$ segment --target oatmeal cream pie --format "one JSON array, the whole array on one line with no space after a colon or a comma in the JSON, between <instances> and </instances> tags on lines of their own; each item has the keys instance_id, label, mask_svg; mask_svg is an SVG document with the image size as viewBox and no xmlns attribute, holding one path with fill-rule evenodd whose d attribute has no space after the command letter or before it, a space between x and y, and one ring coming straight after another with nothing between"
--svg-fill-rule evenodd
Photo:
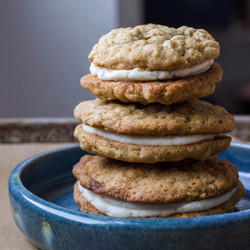
<instances>
[{"instance_id":1,"label":"oatmeal cream pie","mask_svg":"<svg viewBox=\"0 0 250 250\"><path fill-rule=\"evenodd\" d=\"M77 179L74 189L74 199L83 212L99 215L104 215L114 217L189 217L218 214L228 212L233 212L235 205L240 199L244 193L244 189L241 183L238 179L238 173L236 167L232 164L225 160L220 159L215 156L210 157L205 161L186 160L178 162L167 162L155 164L130 163L118 161L103 157L86 155L82 157L79 163L74 166L73 173Z\"/></svg>"},{"instance_id":2,"label":"oatmeal cream pie","mask_svg":"<svg viewBox=\"0 0 250 250\"><path fill-rule=\"evenodd\" d=\"M91 63L90 69L91 73L85 76L80 80L83 87L89 90L96 96L101 99L116 99L126 102L139 102L143 104L158 102L167 105L188 100L192 100L209 95L214 92L215 84L222 80L222 70L218 64L214 63L214 59L218 57L220 50L219 45L207 31L184 26L177 29L161 25L150 24L133 27L116 29L103 36L90 52L89 59Z\"/></svg>"},{"instance_id":3,"label":"oatmeal cream pie","mask_svg":"<svg viewBox=\"0 0 250 250\"><path fill-rule=\"evenodd\" d=\"M189 158L204 160L210 155L216 154L227 149L232 138L223 134L232 131L234 127L234 118L224 108L199 100L189 102L176 105L166 106L159 104L152 104L145 106L138 104L126 104L116 101L106 101L97 99L92 101L85 101L81 103L75 108L74 113L75 117L83 123L76 127L74 134L79 141L82 149L92 153L111 158L131 162L137 162L152 163L164 161L177 161Z\"/></svg>"}]
</instances>

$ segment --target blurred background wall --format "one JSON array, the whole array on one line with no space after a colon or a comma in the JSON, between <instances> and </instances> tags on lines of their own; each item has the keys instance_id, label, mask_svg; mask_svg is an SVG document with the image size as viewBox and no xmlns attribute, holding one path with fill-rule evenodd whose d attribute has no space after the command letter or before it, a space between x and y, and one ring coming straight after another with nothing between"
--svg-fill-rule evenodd
<instances>
[{"instance_id":1,"label":"blurred background wall","mask_svg":"<svg viewBox=\"0 0 250 250\"><path fill-rule=\"evenodd\" d=\"M223 68L224 72L223 82L219 83L215 93L206 99L212 102L223 106L233 113L238 114L250 113L250 2L246 0L196 0L192 1L178 0L174 1L166 0L76 0L72 1L66 0L45 0L41 1L27 0L0 0L0 117L59 117L72 116L72 109L82 100L95 98L88 91L80 87L79 80L81 76L89 72L88 55L92 47L102 35L114 28L132 26L148 22L165 24L171 26L177 27L183 24L207 29L221 45L221 55L217 60Z\"/></svg>"},{"instance_id":2,"label":"blurred background wall","mask_svg":"<svg viewBox=\"0 0 250 250\"><path fill-rule=\"evenodd\" d=\"M88 55L92 47L98 40L101 35L118 26L117 11L117 7L116 0L76 0L72 1L68 0L1 0L0 3L0 66L0 117L42 117L47 116L51 117L72 116L73 110L77 103L84 99L93 98L89 92L80 87L79 80L82 75L88 73L89 64L88 59Z\"/></svg>"},{"instance_id":3,"label":"blurred background wall","mask_svg":"<svg viewBox=\"0 0 250 250\"><path fill-rule=\"evenodd\" d=\"M219 57L216 61L222 66L224 72L223 81L217 84L215 93L203 99L224 107L233 114L250 114L250 0L191 0L193 1L179 0L174 1L166 0L158 0L154 1L148 0L144 0L144 19L146 23L149 22L159 23L171 26L178 27L184 24L196 28L203 28L209 31L220 44L221 48L221 53Z\"/></svg>"}]
</instances>

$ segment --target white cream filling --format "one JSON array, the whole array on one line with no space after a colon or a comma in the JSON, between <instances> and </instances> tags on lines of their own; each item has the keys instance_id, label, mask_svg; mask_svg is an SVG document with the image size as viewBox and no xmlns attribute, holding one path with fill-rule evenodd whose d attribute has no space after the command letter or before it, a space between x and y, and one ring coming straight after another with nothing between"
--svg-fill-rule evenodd
<instances>
[{"instance_id":1,"label":"white cream filling","mask_svg":"<svg viewBox=\"0 0 250 250\"><path fill-rule=\"evenodd\" d=\"M122 143L133 144L138 145L159 146L167 146L186 145L188 144L200 142L206 140L210 140L214 139L215 135L214 134L200 135L186 135L178 136L174 135L160 136L134 135L122 134L118 134L103 130L104 129L96 128L92 127L84 124L82 124L82 129L87 132L90 133L96 134L104 138Z\"/></svg>"},{"instance_id":2,"label":"white cream filling","mask_svg":"<svg viewBox=\"0 0 250 250\"><path fill-rule=\"evenodd\" d=\"M236 191L237 187L234 188L225 194L215 198L206 199L192 202L187 202L164 204L143 204L133 203L115 199L102 195L94 193L94 192L84 188L81 186L78 180L78 188L84 198L96 208L100 212L111 217L132 217L163 216L167 216L172 214L192 212L203 211L217 206L223 203L231 198Z\"/></svg>"},{"instance_id":3,"label":"white cream filling","mask_svg":"<svg viewBox=\"0 0 250 250\"><path fill-rule=\"evenodd\" d=\"M95 64L91 63L90 67L90 71L92 75L97 75L99 79L106 80L139 80L146 81L171 79L181 77L185 77L199 74L208 70L212 64L213 64L214 60L208 60L201 64L193 66L193 67L176 70L170 71L142 71L138 68L134 68L133 70L115 70L107 69L103 67L96 66Z\"/></svg>"}]
</instances>

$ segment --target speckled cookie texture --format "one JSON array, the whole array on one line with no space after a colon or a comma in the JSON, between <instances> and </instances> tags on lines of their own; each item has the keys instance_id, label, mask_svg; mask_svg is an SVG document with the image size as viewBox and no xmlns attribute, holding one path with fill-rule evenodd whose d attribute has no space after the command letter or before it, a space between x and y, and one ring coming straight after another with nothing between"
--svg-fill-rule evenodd
<instances>
[{"instance_id":1,"label":"speckled cookie texture","mask_svg":"<svg viewBox=\"0 0 250 250\"><path fill-rule=\"evenodd\" d=\"M101 37L98 43L93 48L89 55L89 60L98 66L110 69L122 70L125 69L130 70L135 68L139 68L145 70L166 70L164 71L174 70L191 67L195 65L200 64L208 60L218 58L220 51L219 45L208 32L202 29L195 29L190 27L184 26L177 28L172 28L162 25L148 24L134 27L116 29Z\"/></svg>"},{"instance_id":2,"label":"speckled cookie texture","mask_svg":"<svg viewBox=\"0 0 250 250\"><path fill-rule=\"evenodd\" d=\"M229 200L218 206L204 211L174 214L166 217L171 218L211 215L234 211L234 206L244 194L244 189L238 178L238 172L235 166L227 161L214 156L228 148L232 138L223 134L234 130L234 117L223 108L197 99L214 93L215 84L222 80L223 71L219 65L213 61L219 56L220 50L219 45L207 31L184 26L177 28L173 28L162 25L148 24L134 27L116 29L101 37L90 53L89 58L92 68L97 70L96 66L111 70L158 71L150 74L157 74L161 71L178 71L183 73L170 80L152 80L157 78L142 78L151 80L130 80L141 78L131 77L126 80L103 80L94 75L96 71L81 78L81 85L99 99L81 102L74 110L74 116L84 124L96 128L122 135L178 136L187 135L216 135L202 141L184 145L166 146L153 146L124 143L111 139L105 133L101 136L94 133L87 132L80 123L75 129L74 136L79 140L81 149L98 156L86 155L73 167L73 174L82 186L98 194L128 202L138 203L163 204L198 201L218 197L237 187L236 191ZM83 212L105 216L83 197L75 183L74 190L74 199ZM197 75L185 75L182 69L192 68ZM196 71L191 67L200 65L201 70L204 65L211 65L209 69ZM105 79L113 79L108 77L103 77L98 70L98 77ZM101 69L101 73L111 72ZM121 76L114 79L124 79Z\"/></svg>"},{"instance_id":3,"label":"speckled cookie texture","mask_svg":"<svg viewBox=\"0 0 250 250\"><path fill-rule=\"evenodd\" d=\"M233 212L234 210L235 204L240 200L244 193L244 188L241 182L239 181L238 180L238 185L236 193L227 201L220 205L210 209L203 211L185 213L169 215L164 218L182 218L193 217L202 216L213 215L217 214ZM76 203L80 206L82 212L91 214L96 215L107 216L99 211L82 196L78 188L77 184L75 184L74 189L74 199Z\"/></svg>"},{"instance_id":4,"label":"speckled cookie texture","mask_svg":"<svg viewBox=\"0 0 250 250\"><path fill-rule=\"evenodd\" d=\"M105 195L113 198L130 202L162 204L181 202L188 202L216 197L226 193L238 185L238 173L236 167L232 164L225 160L220 159L215 156L209 158L205 161L196 161L188 160L177 162L152 164L140 164L123 162L110 159L104 157L87 155L82 157L79 163L74 166L73 171L74 176L79 180L82 186L99 194Z\"/></svg>"},{"instance_id":5,"label":"speckled cookie texture","mask_svg":"<svg viewBox=\"0 0 250 250\"><path fill-rule=\"evenodd\" d=\"M221 67L216 63L214 63L209 70L198 75L186 77L181 79L158 81L130 82L132 81L113 81L101 80L96 76L89 74L81 78L81 85L85 88L89 90L92 94L101 99L114 100L119 100L126 103L131 102L138 102L143 104L147 104L156 102L168 105L189 100L194 100L198 98L204 97L213 93L215 89L215 84L221 81L223 73Z\"/></svg>"},{"instance_id":6,"label":"speckled cookie texture","mask_svg":"<svg viewBox=\"0 0 250 250\"><path fill-rule=\"evenodd\" d=\"M93 133L89 133L83 130L81 125L78 125L74 132L74 136L78 139L80 143L80 147L84 150L90 153L96 154L114 159L119 160L130 162L136 162L153 163L165 161L178 161L189 158L192 159L203 160L207 159L210 155L214 155L219 153L225 150L229 147L231 141L231 137L227 136L219 137L212 140L208 140L200 142L185 145L173 146L155 146L139 145L124 143L119 142L110 140Z\"/></svg>"},{"instance_id":7,"label":"speckled cookie texture","mask_svg":"<svg viewBox=\"0 0 250 250\"><path fill-rule=\"evenodd\" d=\"M124 134L164 135L180 135L203 134L214 134L231 132L234 127L234 119L232 115L228 113L225 109L219 106L213 105L207 102L199 100L195 100L190 102L167 106L159 104L151 104L146 106L138 104L126 104L116 101L106 101L98 99L90 101L85 101L77 105L74 111L75 117L87 125L94 127L102 128L108 131Z\"/></svg>"}]
</instances>

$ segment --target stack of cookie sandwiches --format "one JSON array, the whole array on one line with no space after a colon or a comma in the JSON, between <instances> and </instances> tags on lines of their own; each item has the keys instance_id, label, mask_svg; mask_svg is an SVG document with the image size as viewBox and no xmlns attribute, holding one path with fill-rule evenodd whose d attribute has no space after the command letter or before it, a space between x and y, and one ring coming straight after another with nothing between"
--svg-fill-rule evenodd
<instances>
[{"instance_id":1,"label":"stack of cookie sandwiches","mask_svg":"<svg viewBox=\"0 0 250 250\"><path fill-rule=\"evenodd\" d=\"M222 80L222 68L213 60L219 56L220 46L207 31L184 26L176 29L160 25L149 24L134 27L116 29L103 36L93 48L89 56L91 73L81 78L81 84L99 99L81 102L74 110L74 116L83 123L76 127L74 134L79 141L82 149L96 155L87 155L82 157L79 163L74 166L73 172L77 180L74 189L74 199L83 211L91 214L115 217L188 217L210 215L234 211L235 205L243 195L244 189L238 178L238 172L235 166L227 161L213 156L229 148L231 138L225 134L234 129L234 117L223 108L198 99L214 92L216 83Z\"/></svg>"}]
</instances>

